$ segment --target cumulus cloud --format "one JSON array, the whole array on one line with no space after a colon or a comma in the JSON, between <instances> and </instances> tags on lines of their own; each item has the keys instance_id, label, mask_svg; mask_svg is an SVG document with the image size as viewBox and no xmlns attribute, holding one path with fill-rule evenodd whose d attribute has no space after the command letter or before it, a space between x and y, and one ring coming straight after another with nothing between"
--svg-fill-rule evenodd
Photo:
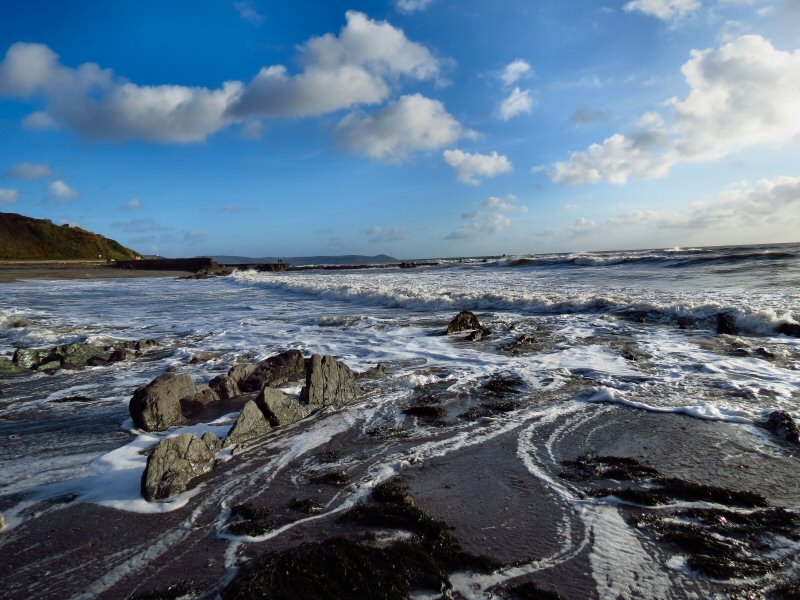
<instances>
[{"instance_id":1,"label":"cumulus cloud","mask_svg":"<svg viewBox=\"0 0 800 600\"><path fill-rule=\"evenodd\" d=\"M532 73L532 67L528 62L522 59L516 59L516 60L507 65L501 72L500 77L504 84L504 85L509 87L520 81L523 77Z\"/></svg>"},{"instance_id":2,"label":"cumulus cloud","mask_svg":"<svg viewBox=\"0 0 800 600\"><path fill-rule=\"evenodd\" d=\"M681 70L691 91L684 99L674 98L667 103L672 115L668 122L660 113L647 113L639 121L635 130L627 135L616 133L599 144L593 144L585 151L573 153L567 161L554 163L546 169L554 182L575 184L605 181L624 185L630 178L664 177L674 165L689 161L709 161L718 160L744 148L762 145L778 147L800 140L800 49L790 53L775 48L769 40L757 35L745 35L716 49L693 50Z\"/></svg>"},{"instance_id":3,"label":"cumulus cloud","mask_svg":"<svg viewBox=\"0 0 800 600\"><path fill-rule=\"evenodd\" d=\"M61 180L57 180L50 183L48 187L48 190L51 196L56 199L65 201L74 199L80 196L80 192L76 189L70 186Z\"/></svg>"},{"instance_id":4,"label":"cumulus cloud","mask_svg":"<svg viewBox=\"0 0 800 600\"><path fill-rule=\"evenodd\" d=\"M627 240L646 240L650 245L718 244L793 241L800 223L800 177L785 176L737 184L708 199L694 203L684 210L662 211L637 211L619 215L600 222L582 218L575 221L574 225L564 230L551 232L556 235L585 237L595 235L606 239L609 231L614 231L616 243L632 243Z\"/></svg>"},{"instance_id":5,"label":"cumulus cloud","mask_svg":"<svg viewBox=\"0 0 800 600\"><path fill-rule=\"evenodd\" d=\"M512 165L506 156L501 155L494 151L490 154L470 153L457 149L444 151L443 155L445 162L454 168L460 181L473 185L479 185L481 178L489 178L512 171Z\"/></svg>"},{"instance_id":6,"label":"cumulus cloud","mask_svg":"<svg viewBox=\"0 0 800 600\"><path fill-rule=\"evenodd\" d=\"M398 10L401 12L409 14L426 9L434 0L396 0L395 4Z\"/></svg>"},{"instance_id":7,"label":"cumulus cloud","mask_svg":"<svg viewBox=\"0 0 800 600\"><path fill-rule=\"evenodd\" d=\"M262 25L265 19L263 15L257 10L253 2L246 0L242 0L240 1L234 2L234 8L238 13L242 19L254 26L258 27Z\"/></svg>"},{"instance_id":8,"label":"cumulus cloud","mask_svg":"<svg viewBox=\"0 0 800 600\"><path fill-rule=\"evenodd\" d=\"M0 188L0 206L14 203L19 200L20 194L18 190L9 188Z\"/></svg>"},{"instance_id":9,"label":"cumulus cloud","mask_svg":"<svg viewBox=\"0 0 800 600\"><path fill-rule=\"evenodd\" d=\"M512 90L510 94L500 105L500 115L503 120L507 121L514 117L524 113L531 113L533 105L533 100L531 96L530 90L521 90L518 86Z\"/></svg>"},{"instance_id":10,"label":"cumulus cloud","mask_svg":"<svg viewBox=\"0 0 800 600\"><path fill-rule=\"evenodd\" d=\"M466 135L470 135L453 116L448 113L441 102L427 98L419 94L405 95L390 103L383 109L373 114L355 112L348 115L336 127L336 136L339 143L349 151L365 154L373 158L395 162L402 161L413 151L433 150L454 142Z\"/></svg>"},{"instance_id":11,"label":"cumulus cloud","mask_svg":"<svg viewBox=\"0 0 800 600\"><path fill-rule=\"evenodd\" d=\"M444 240L460 240L479 239L489 237L497 234L508 228L512 225L511 219L506 216L499 213L488 213L477 211L466 213L461 218L470 222L458 228L446 236Z\"/></svg>"},{"instance_id":12,"label":"cumulus cloud","mask_svg":"<svg viewBox=\"0 0 800 600\"><path fill-rule=\"evenodd\" d=\"M495 210L514 212L516 211L523 212L527 212L528 210L527 206L518 203L518 198L513 194L508 194L503 197L492 196L482 203L484 207Z\"/></svg>"},{"instance_id":13,"label":"cumulus cloud","mask_svg":"<svg viewBox=\"0 0 800 600\"><path fill-rule=\"evenodd\" d=\"M667 21L676 21L685 18L700 9L702 5L699 0L633 0L624 5L624 10L628 12L637 11Z\"/></svg>"},{"instance_id":14,"label":"cumulus cloud","mask_svg":"<svg viewBox=\"0 0 800 600\"><path fill-rule=\"evenodd\" d=\"M366 232L366 234L370 243L385 243L398 241L408 238L409 232L405 229L396 227L387 230L379 226L372 226Z\"/></svg>"},{"instance_id":15,"label":"cumulus cloud","mask_svg":"<svg viewBox=\"0 0 800 600\"><path fill-rule=\"evenodd\" d=\"M29 163L25 162L14 165L9 171L12 176L22 179L30 180L51 178L53 174L51 167L47 164Z\"/></svg>"},{"instance_id":16,"label":"cumulus cloud","mask_svg":"<svg viewBox=\"0 0 800 600\"><path fill-rule=\"evenodd\" d=\"M134 197L129 201L122 206L122 210L127 211L134 211L140 209L142 206L142 202L138 197Z\"/></svg>"},{"instance_id":17,"label":"cumulus cloud","mask_svg":"<svg viewBox=\"0 0 800 600\"><path fill-rule=\"evenodd\" d=\"M419 81L437 79L440 71L439 61L423 45L410 41L402 31L385 22L372 20L362 13L348 10L345 24L337 35L329 34L312 38L299 47L300 72L292 75L284 65L265 66L247 85L239 81L229 81L214 89L176 85L141 86L93 63L86 63L74 68L63 65L54 51L42 44L16 43L10 47L0 65L0 96L28 99L34 97L45 98L46 109L27 116L25 126L32 128L48 128L64 125L93 140L138 140L185 143L203 141L210 135L232 124L268 117L301 117L316 116L361 105L375 105L389 98L392 86L403 78Z\"/></svg>"}]
</instances>

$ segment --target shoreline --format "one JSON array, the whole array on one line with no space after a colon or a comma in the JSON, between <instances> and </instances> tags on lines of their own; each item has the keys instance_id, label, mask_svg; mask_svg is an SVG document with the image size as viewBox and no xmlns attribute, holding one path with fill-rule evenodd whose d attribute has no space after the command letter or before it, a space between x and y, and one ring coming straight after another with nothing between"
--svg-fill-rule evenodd
<instances>
[{"instance_id":1,"label":"shoreline","mask_svg":"<svg viewBox=\"0 0 800 600\"><path fill-rule=\"evenodd\" d=\"M174 270L167 271L159 270L139 270L119 268L112 263L76 260L66 261L20 261L0 261L0 284L17 282L25 280L48 280L52 281L61 280L90 279L123 279L153 277L177 277L192 273L192 271Z\"/></svg>"}]
</instances>

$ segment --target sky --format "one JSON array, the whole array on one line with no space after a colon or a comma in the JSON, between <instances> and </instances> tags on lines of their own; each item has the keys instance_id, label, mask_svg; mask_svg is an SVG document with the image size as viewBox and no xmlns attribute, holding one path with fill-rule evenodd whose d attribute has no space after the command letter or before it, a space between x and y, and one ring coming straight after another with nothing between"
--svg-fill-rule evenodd
<instances>
[{"instance_id":1,"label":"sky","mask_svg":"<svg viewBox=\"0 0 800 600\"><path fill-rule=\"evenodd\" d=\"M0 5L0 210L93 229L145 254L276 256L385 253L400 258L491 255L800 241L800 0L412 0L295 2L274 0L3 1Z\"/></svg>"}]
</instances>

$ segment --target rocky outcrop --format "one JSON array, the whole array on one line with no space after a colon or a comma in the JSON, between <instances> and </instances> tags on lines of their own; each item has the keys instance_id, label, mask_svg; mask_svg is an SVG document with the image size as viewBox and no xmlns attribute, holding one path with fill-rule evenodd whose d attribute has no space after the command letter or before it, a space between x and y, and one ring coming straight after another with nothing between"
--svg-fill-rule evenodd
<instances>
[{"instance_id":1,"label":"rocky outcrop","mask_svg":"<svg viewBox=\"0 0 800 600\"><path fill-rule=\"evenodd\" d=\"M224 443L225 447L240 444L267 433L273 428L256 402L251 400L245 404L237 420L229 432Z\"/></svg>"},{"instance_id":2,"label":"rocky outcrop","mask_svg":"<svg viewBox=\"0 0 800 600\"><path fill-rule=\"evenodd\" d=\"M19 368L47 371L62 368L78 368L88 366L101 366L114 362L130 359L158 346L158 342L151 340L136 340L132 341L119 341L107 346L101 346L84 342L68 344L46 349L32 349L20 348L16 350L12 360Z\"/></svg>"},{"instance_id":3,"label":"rocky outcrop","mask_svg":"<svg viewBox=\"0 0 800 600\"><path fill-rule=\"evenodd\" d=\"M778 438L795 445L800 445L800 430L788 412L781 410L776 410L769 414L764 424L765 428Z\"/></svg>"},{"instance_id":4,"label":"rocky outcrop","mask_svg":"<svg viewBox=\"0 0 800 600\"><path fill-rule=\"evenodd\" d=\"M183 374L165 373L154 380L146 386L138 388L131 399L129 405L129 410L135 426L146 431L162 431L173 425L184 423L185 419L181 411L181 400L192 397L197 391L194 383L189 375Z\"/></svg>"},{"instance_id":5,"label":"rocky outcrop","mask_svg":"<svg viewBox=\"0 0 800 600\"><path fill-rule=\"evenodd\" d=\"M196 414L200 412L207 406L216 403L220 401L220 396L207 385L196 386L193 394L180 400L181 411L184 416L188 417Z\"/></svg>"},{"instance_id":6,"label":"rocky outcrop","mask_svg":"<svg viewBox=\"0 0 800 600\"><path fill-rule=\"evenodd\" d=\"M719 334L738 335L738 329L736 328L735 319L733 315L729 313L717 313L717 323L716 332Z\"/></svg>"},{"instance_id":7,"label":"rocky outcrop","mask_svg":"<svg viewBox=\"0 0 800 600\"><path fill-rule=\"evenodd\" d=\"M309 359L306 375L306 386L301 390L300 401L314 410L326 406L333 406L337 408L350 404L360 395L361 391L354 373L347 365L336 360L331 356L322 356L315 354Z\"/></svg>"},{"instance_id":8,"label":"rocky outcrop","mask_svg":"<svg viewBox=\"0 0 800 600\"><path fill-rule=\"evenodd\" d=\"M147 465L142 477L141 492L145 499L149 501L164 499L184 491L189 488L194 479L211 471L215 461L215 453L222 447L219 439L212 432L207 432L200 438L190 434L184 434L161 441L148 458Z\"/></svg>"},{"instance_id":9,"label":"rocky outcrop","mask_svg":"<svg viewBox=\"0 0 800 600\"><path fill-rule=\"evenodd\" d=\"M9 360L4 358L0 358L0 378L8 377L14 375L22 373L26 371L26 369L17 365L13 362Z\"/></svg>"},{"instance_id":10,"label":"rocky outcrop","mask_svg":"<svg viewBox=\"0 0 800 600\"><path fill-rule=\"evenodd\" d=\"M481 341L491 336L492 332L488 328L482 327L470 333L466 338L466 340L471 341Z\"/></svg>"},{"instance_id":11,"label":"rocky outcrop","mask_svg":"<svg viewBox=\"0 0 800 600\"><path fill-rule=\"evenodd\" d=\"M241 393L237 384L229 375L220 375L213 378L209 383L209 388L215 392L222 400L229 400L241 394Z\"/></svg>"},{"instance_id":12,"label":"rocky outcrop","mask_svg":"<svg viewBox=\"0 0 800 600\"><path fill-rule=\"evenodd\" d=\"M800 337L800 324L794 323L782 323L775 328L776 333L783 334L789 336L796 337Z\"/></svg>"},{"instance_id":13,"label":"rocky outcrop","mask_svg":"<svg viewBox=\"0 0 800 600\"><path fill-rule=\"evenodd\" d=\"M471 330L480 330L482 327L476 315L470 311L466 310L461 310L458 314L449 324L447 328L447 334L459 333L459 332Z\"/></svg>"},{"instance_id":14,"label":"rocky outcrop","mask_svg":"<svg viewBox=\"0 0 800 600\"><path fill-rule=\"evenodd\" d=\"M277 427L284 426L300 420L306 417L310 412L309 408L303 405L295 398L284 393L278 389L270 388L264 388L256 400L256 403L272 427Z\"/></svg>"},{"instance_id":15,"label":"rocky outcrop","mask_svg":"<svg viewBox=\"0 0 800 600\"><path fill-rule=\"evenodd\" d=\"M297 350L290 350L271 357L257 364L248 375L237 382L241 392L259 392L265 387L280 387L303 380L306 376L306 363L302 353ZM234 380L237 373L232 372L240 365L236 365L229 374Z\"/></svg>"}]
</instances>

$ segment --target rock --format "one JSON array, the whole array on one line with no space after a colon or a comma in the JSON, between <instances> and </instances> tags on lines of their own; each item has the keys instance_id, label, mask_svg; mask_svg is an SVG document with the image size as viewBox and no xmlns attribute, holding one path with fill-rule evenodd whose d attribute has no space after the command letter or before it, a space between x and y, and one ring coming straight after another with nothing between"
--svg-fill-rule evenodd
<instances>
[{"instance_id":1,"label":"rock","mask_svg":"<svg viewBox=\"0 0 800 600\"><path fill-rule=\"evenodd\" d=\"M241 393L237 384L229 375L220 375L213 378L208 385L221 399L226 400L233 399Z\"/></svg>"},{"instance_id":2,"label":"rock","mask_svg":"<svg viewBox=\"0 0 800 600\"><path fill-rule=\"evenodd\" d=\"M475 314L467 310L461 310L458 314L449 324L447 328L447 334L451 334L469 330L480 330L482 327Z\"/></svg>"},{"instance_id":3,"label":"rock","mask_svg":"<svg viewBox=\"0 0 800 600\"><path fill-rule=\"evenodd\" d=\"M116 349L126 349L141 353L155 348L160 346L159 342L153 339L147 339L143 340L138 340L124 341L113 344Z\"/></svg>"},{"instance_id":4,"label":"rock","mask_svg":"<svg viewBox=\"0 0 800 600\"><path fill-rule=\"evenodd\" d=\"M468 335L465 339L468 341L481 341L492 335L492 331L485 327L481 327Z\"/></svg>"},{"instance_id":5,"label":"rock","mask_svg":"<svg viewBox=\"0 0 800 600\"><path fill-rule=\"evenodd\" d=\"M309 409L298 402L298 400L276 389L267 387L263 389L256 402L261 411L272 426L277 427L291 424L304 418L310 413Z\"/></svg>"},{"instance_id":6,"label":"rock","mask_svg":"<svg viewBox=\"0 0 800 600\"><path fill-rule=\"evenodd\" d=\"M231 380L238 384L240 382L248 378L253 374L257 367L257 365L251 364L235 364L229 371L227 375Z\"/></svg>"},{"instance_id":7,"label":"rock","mask_svg":"<svg viewBox=\"0 0 800 600\"><path fill-rule=\"evenodd\" d=\"M306 378L306 364L302 353L297 350L290 350L269 358L257 364L250 375L239 382L239 388L244 392L260 392L265 386L272 387L280 387ZM236 365L232 370L240 366Z\"/></svg>"},{"instance_id":8,"label":"rock","mask_svg":"<svg viewBox=\"0 0 800 600\"><path fill-rule=\"evenodd\" d=\"M777 410L770 413L764 425L767 430L780 439L791 443L795 445L800 445L800 430L788 412L781 410Z\"/></svg>"},{"instance_id":9,"label":"rock","mask_svg":"<svg viewBox=\"0 0 800 600\"><path fill-rule=\"evenodd\" d=\"M189 434L184 434L163 440L157 446L149 457L142 478L141 488L142 494L147 501L164 499L187 490L194 479L211 471L214 465L216 452L221 446L219 439L213 433L207 432L202 438Z\"/></svg>"},{"instance_id":10,"label":"rock","mask_svg":"<svg viewBox=\"0 0 800 600\"><path fill-rule=\"evenodd\" d=\"M162 431L173 425L183 423L185 420L181 412L181 405L180 400L194 395L196 388L190 376L185 374L164 373L146 386L138 388L131 399L129 405L130 413L136 427L148 431Z\"/></svg>"},{"instance_id":11,"label":"rock","mask_svg":"<svg viewBox=\"0 0 800 600\"><path fill-rule=\"evenodd\" d=\"M245 404L237 420L230 430L224 443L225 447L241 443L265 434L271 431L272 427L264 414L255 401L250 400Z\"/></svg>"},{"instance_id":12,"label":"rock","mask_svg":"<svg viewBox=\"0 0 800 600\"><path fill-rule=\"evenodd\" d=\"M78 395L76 396L72 396L54 399L49 402L56 403L71 403L78 402L80 403L93 402L94 398Z\"/></svg>"},{"instance_id":13,"label":"rock","mask_svg":"<svg viewBox=\"0 0 800 600\"><path fill-rule=\"evenodd\" d=\"M775 328L776 333L783 334L789 336L796 337L800 337L800 324L792 323L782 323Z\"/></svg>"},{"instance_id":14,"label":"rock","mask_svg":"<svg viewBox=\"0 0 800 600\"><path fill-rule=\"evenodd\" d=\"M306 377L306 384L301 392L301 402L315 408L320 408L324 406L333 406L338 408L352 403L361 392L356 380L356 376L348 366L335 360L334 356L322 356L315 354L309 359Z\"/></svg>"},{"instance_id":15,"label":"rock","mask_svg":"<svg viewBox=\"0 0 800 600\"><path fill-rule=\"evenodd\" d=\"M131 360L135 357L135 354L129 350L122 348L120 349L115 349L111 354L108 359L109 363L117 362L121 362Z\"/></svg>"},{"instance_id":16,"label":"rock","mask_svg":"<svg viewBox=\"0 0 800 600\"><path fill-rule=\"evenodd\" d=\"M25 372L27 369L17 365L10 360L4 358L0 358L0 378L7 377Z\"/></svg>"},{"instance_id":17,"label":"rock","mask_svg":"<svg viewBox=\"0 0 800 600\"><path fill-rule=\"evenodd\" d=\"M717 313L717 323L716 332L719 334L738 335L738 331L735 324L735 317L730 313Z\"/></svg>"},{"instance_id":18,"label":"rock","mask_svg":"<svg viewBox=\"0 0 800 600\"><path fill-rule=\"evenodd\" d=\"M45 362L37 366L36 369L38 371L53 371L61 368L61 363L58 361L48 361L50 362Z\"/></svg>"},{"instance_id":19,"label":"rock","mask_svg":"<svg viewBox=\"0 0 800 600\"><path fill-rule=\"evenodd\" d=\"M386 366L382 363L378 363L375 367L367 370L363 372L357 374L357 379L378 379L382 378L387 375L387 370Z\"/></svg>"},{"instance_id":20,"label":"rock","mask_svg":"<svg viewBox=\"0 0 800 600\"><path fill-rule=\"evenodd\" d=\"M220 396L208 386L202 385L196 387L193 394L180 400L181 411L184 416L191 416L200 412L205 407L220 401Z\"/></svg>"},{"instance_id":21,"label":"rock","mask_svg":"<svg viewBox=\"0 0 800 600\"><path fill-rule=\"evenodd\" d=\"M50 352L50 357L59 359L62 365L68 365L83 366L89 364L90 360L99 358L106 362L111 355L111 352L102 347L86 343L75 343L56 347Z\"/></svg>"},{"instance_id":22,"label":"rock","mask_svg":"<svg viewBox=\"0 0 800 600\"><path fill-rule=\"evenodd\" d=\"M14 354L12 360L18 367L26 369L35 369L40 363L43 357L44 351L33 349L18 348Z\"/></svg>"}]
</instances>

